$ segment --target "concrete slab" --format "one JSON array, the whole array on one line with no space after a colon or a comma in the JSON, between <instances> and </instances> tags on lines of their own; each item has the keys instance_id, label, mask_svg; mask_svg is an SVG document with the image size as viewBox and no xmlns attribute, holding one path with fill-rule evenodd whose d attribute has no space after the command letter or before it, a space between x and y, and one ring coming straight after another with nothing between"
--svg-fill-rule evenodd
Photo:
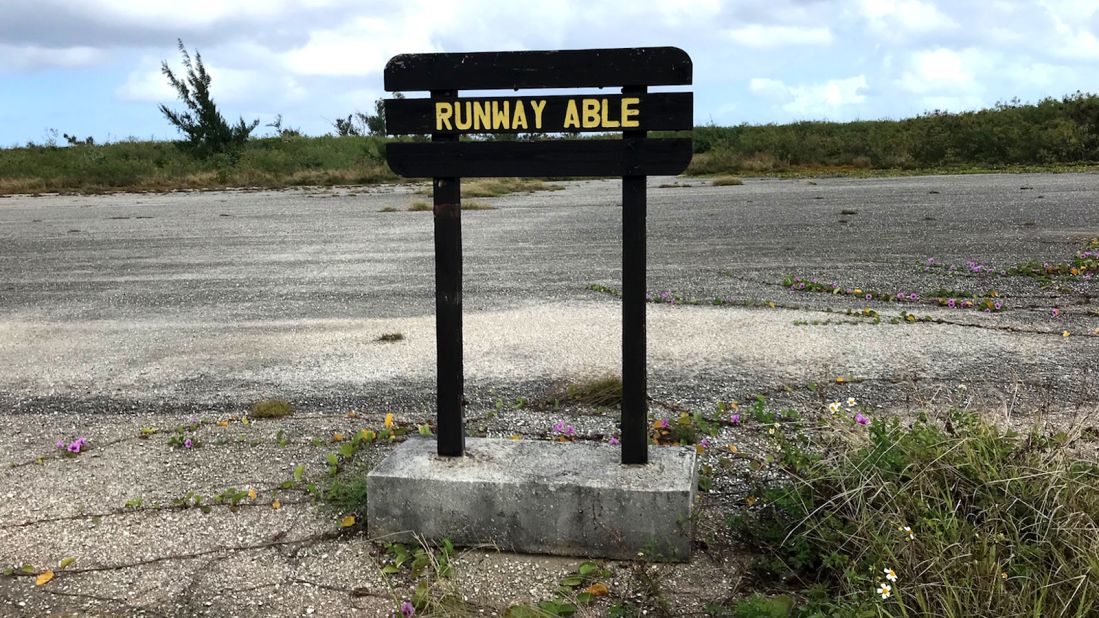
<instances>
[{"instance_id":1,"label":"concrete slab","mask_svg":"<svg viewBox=\"0 0 1099 618\"><path fill-rule=\"evenodd\" d=\"M467 438L467 455L460 458L441 458L436 455L436 441L424 438L407 440L367 475L369 535L408 540L416 533L430 539L450 538L457 545L493 545L504 551L622 559L636 558L640 551L649 559L684 561L690 558L693 535L692 507L697 485L696 453L692 448L649 447L649 465L625 467L619 463L620 449L612 445L481 438Z\"/></svg>"}]
</instances>

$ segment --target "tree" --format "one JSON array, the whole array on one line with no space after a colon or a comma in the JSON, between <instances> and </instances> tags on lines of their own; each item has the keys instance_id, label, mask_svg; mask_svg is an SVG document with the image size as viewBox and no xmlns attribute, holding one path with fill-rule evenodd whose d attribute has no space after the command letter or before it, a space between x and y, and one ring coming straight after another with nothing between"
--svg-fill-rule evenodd
<instances>
[{"instance_id":1,"label":"tree","mask_svg":"<svg viewBox=\"0 0 1099 618\"><path fill-rule=\"evenodd\" d=\"M187 74L181 79L170 69L166 61L162 61L162 71L178 94L188 111L178 112L170 109L164 104L159 105L159 109L174 126L187 137L187 143L197 154L208 155L233 150L243 144L259 123L259 118L247 124L241 117L236 125L230 126L218 110L210 95L211 78L204 67L201 56L196 48L194 64L181 39L177 43Z\"/></svg>"}]
</instances>

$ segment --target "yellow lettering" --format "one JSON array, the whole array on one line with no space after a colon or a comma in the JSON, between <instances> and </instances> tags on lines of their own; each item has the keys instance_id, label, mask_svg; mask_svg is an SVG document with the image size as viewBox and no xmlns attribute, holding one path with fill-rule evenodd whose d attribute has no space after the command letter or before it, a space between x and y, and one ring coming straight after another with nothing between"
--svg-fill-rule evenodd
<instances>
[{"instance_id":1,"label":"yellow lettering","mask_svg":"<svg viewBox=\"0 0 1099 618\"><path fill-rule=\"evenodd\" d=\"M580 128L580 119L575 99L569 99L566 110L563 128Z\"/></svg>"},{"instance_id":2,"label":"yellow lettering","mask_svg":"<svg viewBox=\"0 0 1099 618\"><path fill-rule=\"evenodd\" d=\"M635 107L639 102L639 98L630 97L621 99L621 126L624 128L631 128L640 126L639 120L629 118L639 116L640 111Z\"/></svg>"},{"instance_id":3,"label":"yellow lettering","mask_svg":"<svg viewBox=\"0 0 1099 618\"><path fill-rule=\"evenodd\" d=\"M504 129L506 130L510 128L510 102L506 100L502 102L493 100L492 104L493 118L493 123L492 128L495 130Z\"/></svg>"},{"instance_id":4,"label":"yellow lettering","mask_svg":"<svg viewBox=\"0 0 1099 618\"><path fill-rule=\"evenodd\" d=\"M491 128L491 109L490 102L486 101L476 101L472 103L474 110L474 130L487 130Z\"/></svg>"},{"instance_id":5,"label":"yellow lettering","mask_svg":"<svg viewBox=\"0 0 1099 618\"><path fill-rule=\"evenodd\" d=\"M454 116L455 125L458 130L469 130L472 125L472 120L469 101L455 105ZM463 106L464 108L464 119L463 116Z\"/></svg>"},{"instance_id":6,"label":"yellow lettering","mask_svg":"<svg viewBox=\"0 0 1099 618\"><path fill-rule=\"evenodd\" d=\"M542 114L546 104L545 100L537 101L539 100L532 100L530 105L535 115L535 129L542 129Z\"/></svg>"},{"instance_id":7,"label":"yellow lettering","mask_svg":"<svg viewBox=\"0 0 1099 618\"><path fill-rule=\"evenodd\" d=\"M522 100L518 100L515 105L512 123L512 129L527 129L528 127L527 119L524 106Z\"/></svg>"},{"instance_id":8,"label":"yellow lettering","mask_svg":"<svg viewBox=\"0 0 1099 618\"><path fill-rule=\"evenodd\" d=\"M615 120L609 120L608 115L609 107L608 100L604 98L601 102L601 111L602 121L601 128L618 128L620 125L619 121Z\"/></svg>"},{"instance_id":9,"label":"yellow lettering","mask_svg":"<svg viewBox=\"0 0 1099 618\"><path fill-rule=\"evenodd\" d=\"M453 130L451 123L451 119L453 112L453 105L448 102L436 102L435 106L436 114L436 130L440 131L444 129Z\"/></svg>"},{"instance_id":10,"label":"yellow lettering","mask_svg":"<svg viewBox=\"0 0 1099 618\"><path fill-rule=\"evenodd\" d=\"M600 120L600 105L598 99L585 99L582 100L583 117L582 124L583 128L595 128L599 126Z\"/></svg>"}]
</instances>

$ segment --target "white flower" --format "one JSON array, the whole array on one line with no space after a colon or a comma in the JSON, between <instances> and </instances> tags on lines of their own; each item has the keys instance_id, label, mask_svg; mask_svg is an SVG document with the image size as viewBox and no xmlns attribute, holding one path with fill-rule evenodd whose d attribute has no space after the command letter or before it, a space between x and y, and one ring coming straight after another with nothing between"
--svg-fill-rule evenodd
<instances>
[{"instance_id":1,"label":"white flower","mask_svg":"<svg viewBox=\"0 0 1099 618\"><path fill-rule=\"evenodd\" d=\"M897 582L897 577L895 571L892 569L887 567L883 569L886 579L892 582Z\"/></svg>"},{"instance_id":2,"label":"white flower","mask_svg":"<svg viewBox=\"0 0 1099 618\"><path fill-rule=\"evenodd\" d=\"M849 407L853 407L858 404L857 403L856 399L853 397L849 397L847 400L847 406Z\"/></svg>"},{"instance_id":3,"label":"white flower","mask_svg":"<svg viewBox=\"0 0 1099 618\"><path fill-rule=\"evenodd\" d=\"M892 594L890 585L885 583L880 583L877 592L883 600L888 599Z\"/></svg>"},{"instance_id":4,"label":"white flower","mask_svg":"<svg viewBox=\"0 0 1099 618\"><path fill-rule=\"evenodd\" d=\"M915 534L909 526L903 526L898 528L898 531L902 532L907 536L907 540L911 541L915 539Z\"/></svg>"},{"instance_id":5,"label":"white flower","mask_svg":"<svg viewBox=\"0 0 1099 618\"><path fill-rule=\"evenodd\" d=\"M841 410L841 404L839 401L835 401L829 404L829 409L832 414L838 414Z\"/></svg>"}]
</instances>

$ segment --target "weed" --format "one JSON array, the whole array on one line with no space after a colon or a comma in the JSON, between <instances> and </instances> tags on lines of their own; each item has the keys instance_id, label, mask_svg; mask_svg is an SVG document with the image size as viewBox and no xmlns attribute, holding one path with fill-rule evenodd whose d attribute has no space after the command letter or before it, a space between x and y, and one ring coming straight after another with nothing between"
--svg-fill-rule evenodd
<instances>
[{"instance_id":1,"label":"weed","mask_svg":"<svg viewBox=\"0 0 1099 618\"><path fill-rule=\"evenodd\" d=\"M419 200L412 203L407 209L407 211L412 212L424 212L433 210L433 206L425 201Z\"/></svg>"},{"instance_id":2,"label":"weed","mask_svg":"<svg viewBox=\"0 0 1099 618\"><path fill-rule=\"evenodd\" d=\"M563 401L570 401L581 405L595 407L611 407L620 405L622 398L622 384L620 376L608 375L584 379L574 382L559 385L545 397L530 403L533 407L542 408L558 408Z\"/></svg>"},{"instance_id":3,"label":"weed","mask_svg":"<svg viewBox=\"0 0 1099 618\"><path fill-rule=\"evenodd\" d=\"M461 188L461 196L474 198L479 197L494 197L521 192L531 193L537 191L554 191L564 189L559 185L550 184L541 180L533 179L509 178L492 178L488 179L480 179L464 183ZM464 203L463 209L467 208Z\"/></svg>"},{"instance_id":4,"label":"weed","mask_svg":"<svg viewBox=\"0 0 1099 618\"><path fill-rule=\"evenodd\" d=\"M385 333L379 336L375 341L380 342L386 343L391 342L396 342L404 340L404 334L397 332L393 333Z\"/></svg>"},{"instance_id":5,"label":"weed","mask_svg":"<svg viewBox=\"0 0 1099 618\"><path fill-rule=\"evenodd\" d=\"M251 412L251 416L255 418L275 418L284 417L292 414L293 410L291 405L288 401L279 399L267 399L256 402L252 407Z\"/></svg>"},{"instance_id":6,"label":"weed","mask_svg":"<svg viewBox=\"0 0 1099 618\"><path fill-rule=\"evenodd\" d=\"M712 186L738 186L744 184L740 178L733 176L726 175L716 177L711 181Z\"/></svg>"},{"instance_id":7,"label":"weed","mask_svg":"<svg viewBox=\"0 0 1099 618\"><path fill-rule=\"evenodd\" d=\"M386 213L400 212L398 211L400 210L396 208L391 206L386 206L379 210L379 212Z\"/></svg>"},{"instance_id":8,"label":"weed","mask_svg":"<svg viewBox=\"0 0 1099 618\"><path fill-rule=\"evenodd\" d=\"M471 211L494 210L496 207L484 202L473 200L469 200L461 203L461 211Z\"/></svg>"}]
</instances>

